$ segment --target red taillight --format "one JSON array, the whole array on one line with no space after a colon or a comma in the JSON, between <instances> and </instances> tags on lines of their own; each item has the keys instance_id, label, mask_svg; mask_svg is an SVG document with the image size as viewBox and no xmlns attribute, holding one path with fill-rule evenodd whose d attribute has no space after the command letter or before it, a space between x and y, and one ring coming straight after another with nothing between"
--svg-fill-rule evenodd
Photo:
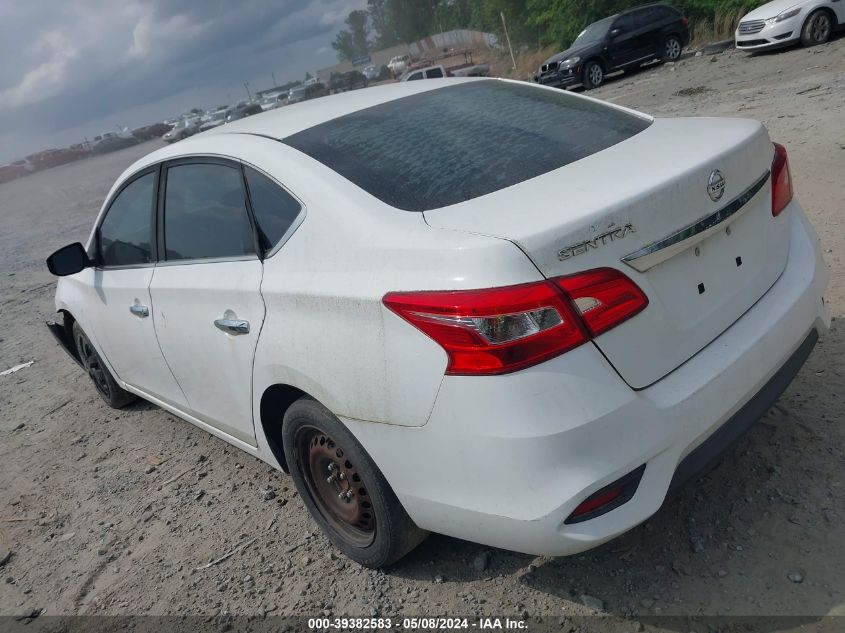
<instances>
[{"instance_id":1,"label":"red taillight","mask_svg":"<svg viewBox=\"0 0 845 633\"><path fill-rule=\"evenodd\" d=\"M629 278L615 269L603 268L553 280L562 288L575 304L587 328L592 336L597 336L638 313L648 305L648 298Z\"/></svg>"},{"instance_id":2,"label":"red taillight","mask_svg":"<svg viewBox=\"0 0 845 633\"><path fill-rule=\"evenodd\" d=\"M512 372L541 362L572 349L636 314L647 305L646 297L633 282L620 272L610 269L598 269L576 275L527 284L479 290L406 292L387 293L382 301L386 306L440 344L448 355L447 375L488 375Z\"/></svg>"},{"instance_id":3,"label":"red taillight","mask_svg":"<svg viewBox=\"0 0 845 633\"><path fill-rule=\"evenodd\" d=\"M782 145L774 142L774 155L771 172L772 176L772 216L778 216L793 198L793 190L791 176L786 148Z\"/></svg>"},{"instance_id":4,"label":"red taillight","mask_svg":"<svg viewBox=\"0 0 845 633\"><path fill-rule=\"evenodd\" d=\"M684 26L688 26L689 22L688 18L687 17L683 17L681 21Z\"/></svg>"}]
</instances>

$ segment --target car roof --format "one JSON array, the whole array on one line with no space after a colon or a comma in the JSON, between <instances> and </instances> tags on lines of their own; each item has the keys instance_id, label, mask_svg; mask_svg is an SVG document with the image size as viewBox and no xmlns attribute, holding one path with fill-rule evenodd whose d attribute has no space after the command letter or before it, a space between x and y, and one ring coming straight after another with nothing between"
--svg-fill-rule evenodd
<instances>
[{"instance_id":1,"label":"car roof","mask_svg":"<svg viewBox=\"0 0 845 633\"><path fill-rule=\"evenodd\" d=\"M473 78L444 78L436 81L395 83L337 94L290 105L282 109L272 110L205 132L198 136L239 133L260 135L280 140L299 132L336 118L370 107L405 97L450 85L478 81L496 81L495 79Z\"/></svg>"},{"instance_id":2,"label":"car roof","mask_svg":"<svg viewBox=\"0 0 845 633\"><path fill-rule=\"evenodd\" d=\"M666 7L674 9L676 8L671 5L660 2L655 3L650 3L641 5L627 9L618 13L617 15L623 15L632 13L643 9L655 7Z\"/></svg>"}]
</instances>

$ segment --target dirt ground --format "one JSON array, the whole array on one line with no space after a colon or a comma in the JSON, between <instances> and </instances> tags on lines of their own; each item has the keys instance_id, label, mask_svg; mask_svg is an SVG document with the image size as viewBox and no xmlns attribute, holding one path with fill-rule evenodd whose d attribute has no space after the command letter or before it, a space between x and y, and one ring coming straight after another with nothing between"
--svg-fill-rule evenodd
<instances>
[{"instance_id":1,"label":"dirt ground","mask_svg":"<svg viewBox=\"0 0 845 633\"><path fill-rule=\"evenodd\" d=\"M26 614L39 609L45 614L216 614L505 615L573 623L596 606L632 631L655 615L795 615L794 625L819 622L819 616L845 613L845 481L844 378L845 236L845 36L827 45L756 56L733 52L695 57L621 76L591 94L661 116L709 115L750 117L766 122L774 139L788 146L796 192L819 233L832 275L827 297L835 319L832 328L782 398L714 471L686 488L643 525L599 549L572 558L534 558L435 535L385 573L366 570L338 556L310 520L288 477L150 404L137 404L119 413L105 407L84 375L54 342L42 323L52 315L55 281L44 267L44 258L58 246L85 238L109 184L131 161L157 147L158 141L46 171L0 186L0 370L31 360L35 364L0 378L0 562L0 615ZM707 630L706 620L684 618L676 630ZM250 544L223 562L194 571L244 542ZM263 500L268 485L277 496Z\"/></svg>"}]
</instances>

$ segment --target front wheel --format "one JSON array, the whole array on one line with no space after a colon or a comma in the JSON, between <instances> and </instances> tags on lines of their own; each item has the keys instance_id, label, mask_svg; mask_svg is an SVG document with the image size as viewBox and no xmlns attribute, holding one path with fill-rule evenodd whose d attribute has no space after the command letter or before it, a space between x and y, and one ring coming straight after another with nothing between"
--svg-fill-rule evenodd
<instances>
[{"instance_id":1,"label":"front wheel","mask_svg":"<svg viewBox=\"0 0 845 633\"><path fill-rule=\"evenodd\" d=\"M386 566L398 560L423 541L427 534L414 525L376 465L345 426L327 409L311 398L303 397L294 403L285 413L282 432L285 457L297 489L310 514L336 547L353 560L364 566L377 568Z\"/></svg>"},{"instance_id":2,"label":"front wheel","mask_svg":"<svg viewBox=\"0 0 845 633\"><path fill-rule=\"evenodd\" d=\"M830 14L824 10L817 10L809 16L801 30L801 41L804 46L811 46L826 43L829 39L833 30L833 22Z\"/></svg>"},{"instance_id":3,"label":"front wheel","mask_svg":"<svg viewBox=\"0 0 845 633\"><path fill-rule=\"evenodd\" d=\"M583 68L582 73L582 83L585 89L588 90L599 87L603 83L604 73L602 66L598 62L593 60L586 63Z\"/></svg>"},{"instance_id":4,"label":"front wheel","mask_svg":"<svg viewBox=\"0 0 845 633\"><path fill-rule=\"evenodd\" d=\"M664 62L673 62L678 60L681 54L682 48L682 44L680 40L677 36L668 36L664 42L663 48L661 52L661 60Z\"/></svg>"},{"instance_id":5,"label":"front wheel","mask_svg":"<svg viewBox=\"0 0 845 633\"><path fill-rule=\"evenodd\" d=\"M105 402L114 408L121 408L136 400L137 396L125 390L118 385L89 339L78 323L74 321L72 329L74 341L76 345L80 361L88 374L98 393Z\"/></svg>"}]
</instances>

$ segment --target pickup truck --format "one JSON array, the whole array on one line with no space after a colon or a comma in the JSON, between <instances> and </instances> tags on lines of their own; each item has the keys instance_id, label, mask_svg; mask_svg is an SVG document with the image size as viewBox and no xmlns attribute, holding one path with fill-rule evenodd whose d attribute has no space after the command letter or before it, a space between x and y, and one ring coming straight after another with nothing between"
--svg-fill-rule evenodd
<instances>
[{"instance_id":1,"label":"pickup truck","mask_svg":"<svg viewBox=\"0 0 845 633\"><path fill-rule=\"evenodd\" d=\"M457 65L448 67L441 65L437 65L411 69L400 78L400 81L405 81L451 77L476 77L489 76L490 70L489 64L483 63L479 64L471 63Z\"/></svg>"}]
</instances>

